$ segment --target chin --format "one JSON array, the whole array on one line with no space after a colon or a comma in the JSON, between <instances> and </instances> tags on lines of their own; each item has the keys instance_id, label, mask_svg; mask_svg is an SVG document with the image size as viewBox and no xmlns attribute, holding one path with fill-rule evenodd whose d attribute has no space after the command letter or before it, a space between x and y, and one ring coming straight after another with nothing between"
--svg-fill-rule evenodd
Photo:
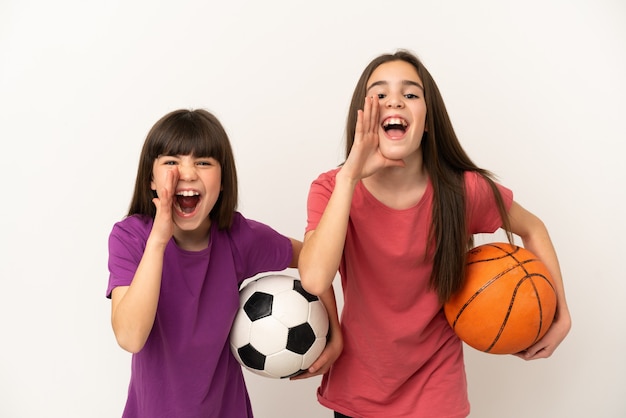
<instances>
[{"instance_id":1,"label":"chin","mask_svg":"<svg viewBox=\"0 0 626 418\"><path fill-rule=\"evenodd\" d=\"M405 144L392 144L389 146L384 146L380 147L380 151L383 156L388 159L393 160L404 160L411 157L417 154L421 153L421 147L414 148L413 146L409 147Z\"/></svg>"},{"instance_id":2,"label":"chin","mask_svg":"<svg viewBox=\"0 0 626 418\"><path fill-rule=\"evenodd\" d=\"M182 231L190 232L201 228L204 224L203 220L201 220L195 217L189 218L180 218L175 221L176 226Z\"/></svg>"},{"instance_id":3,"label":"chin","mask_svg":"<svg viewBox=\"0 0 626 418\"><path fill-rule=\"evenodd\" d=\"M408 153L404 152L400 152L399 150L382 150L381 148L381 154L386 158L392 160L402 160L406 158Z\"/></svg>"}]
</instances>

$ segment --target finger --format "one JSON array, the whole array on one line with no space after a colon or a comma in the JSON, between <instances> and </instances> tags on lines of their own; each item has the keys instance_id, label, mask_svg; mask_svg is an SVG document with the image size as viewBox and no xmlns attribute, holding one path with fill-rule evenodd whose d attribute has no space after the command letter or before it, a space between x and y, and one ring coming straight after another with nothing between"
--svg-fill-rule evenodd
<instances>
[{"instance_id":1,"label":"finger","mask_svg":"<svg viewBox=\"0 0 626 418\"><path fill-rule=\"evenodd\" d=\"M314 374L318 374L318 373L327 363L329 359L327 353L323 351L317 359L309 366L308 371L309 373Z\"/></svg>"},{"instance_id":2,"label":"finger","mask_svg":"<svg viewBox=\"0 0 626 418\"><path fill-rule=\"evenodd\" d=\"M167 171L166 176L165 186L167 190L169 198L170 197L174 196L176 186L179 178L179 173L177 168L176 167L172 169Z\"/></svg>"},{"instance_id":3,"label":"finger","mask_svg":"<svg viewBox=\"0 0 626 418\"><path fill-rule=\"evenodd\" d=\"M290 380L301 380L309 378L314 376L310 373L311 372L306 371L294 376L290 377Z\"/></svg>"},{"instance_id":4,"label":"finger","mask_svg":"<svg viewBox=\"0 0 626 418\"><path fill-rule=\"evenodd\" d=\"M363 133L368 133L369 131L369 122L371 110L371 98L369 97L365 97L364 102L362 120Z\"/></svg>"},{"instance_id":5,"label":"finger","mask_svg":"<svg viewBox=\"0 0 626 418\"><path fill-rule=\"evenodd\" d=\"M533 346L519 353L517 353L514 355L526 361L547 358L552 354L547 347L539 347Z\"/></svg>"},{"instance_id":6,"label":"finger","mask_svg":"<svg viewBox=\"0 0 626 418\"><path fill-rule=\"evenodd\" d=\"M369 134L375 132L378 116L378 109L377 98L371 97L365 97L364 110L363 118L364 128L364 133Z\"/></svg>"},{"instance_id":7,"label":"finger","mask_svg":"<svg viewBox=\"0 0 626 418\"><path fill-rule=\"evenodd\" d=\"M379 107L379 100L377 96L370 97L370 113L368 131L372 133L376 133L378 129Z\"/></svg>"},{"instance_id":8,"label":"finger","mask_svg":"<svg viewBox=\"0 0 626 418\"><path fill-rule=\"evenodd\" d=\"M178 170L176 168L167 171L165 175L165 179L161 188L158 193L158 199L157 208L159 208L165 213L169 213L169 211L174 202L175 189L178 181L179 175Z\"/></svg>"},{"instance_id":9,"label":"finger","mask_svg":"<svg viewBox=\"0 0 626 418\"><path fill-rule=\"evenodd\" d=\"M320 369L313 372L312 373L309 369L297 375L290 378L292 380L296 380L305 379L321 375L325 373L325 369Z\"/></svg>"},{"instance_id":10,"label":"finger","mask_svg":"<svg viewBox=\"0 0 626 418\"><path fill-rule=\"evenodd\" d=\"M355 141L357 138L356 139L357 135L358 137L362 136L363 132L363 120L364 116L363 112L364 111L359 109L357 112L357 119L355 128Z\"/></svg>"}]
</instances>

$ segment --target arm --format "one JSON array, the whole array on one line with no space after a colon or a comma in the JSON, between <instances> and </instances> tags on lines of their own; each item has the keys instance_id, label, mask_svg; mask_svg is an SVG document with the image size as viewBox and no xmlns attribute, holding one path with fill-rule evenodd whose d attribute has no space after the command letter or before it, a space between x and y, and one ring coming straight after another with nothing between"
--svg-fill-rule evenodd
<instances>
[{"instance_id":1,"label":"arm","mask_svg":"<svg viewBox=\"0 0 626 418\"><path fill-rule=\"evenodd\" d=\"M343 348L343 338L341 332L336 301L332 286L319 296L326 309L329 319L329 335L327 344L323 351L315 362L311 365L307 371L290 379L294 380L303 379L314 376L324 374L339 356ZM299 256L303 243L297 240L291 239L293 250L293 257L290 267L298 267L299 261Z\"/></svg>"},{"instance_id":2,"label":"arm","mask_svg":"<svg viewBox=\"0 0 626 418\"><path fill-rule=\"evenodd\" d=\"M292 258L291 262L289 266L291 268L297 268L298 266L299 260L299 256L303 245L301 241L293 239L294 238L289 238L291 242L292 246Z\"/></svg>"},{"instance_id":3,"label":"arm","mask_svg":"<svg viewBox=\"0 0 626 418\"><path fill-rule=\"evenodd\" d=\"M149 237L146 249L130 286L122 286L114 288L111 295L112 303L112 326L119 345L128 352L135 353L142 349L153 326L160 292L161 276L165 245L161 243L151 242Z\"/></svg>"},{"instance_id":4,"label":"arm","mask_svg":"<svg viewBox=\"0 0 626 418\"><path fill-rule=\"evenodd\" d=\"M389 160L382 155L379 148L378 130L379 126L378 115L379 106L377 97L365 99L364 110L358 112L354 142L348 158L336 176L334 188L325 210L315 230L306 233L299 263L299 271L304 288L311 293L319 296L330 288L339 266L343 251L353 193L358 182L384 167L405 165L403 161Z\"/></svg>"},{"instance_id":5,"label":"arm","mask_svg":"<svg viewBox=\"0 0 626 418\"><path fill-rule=\"evenodd\" d=\"M145 249L130 286L122 286L114 288L111 295L112 302L111 313L112 327L119 345L124 349L135 354L142 349L151 331L154 321L159 298L164 254L166 246L173 234L173 225L171 207L176 183L178 179L178 174L176 170L171 170L167 175L167 182L168 186L159 192L159 197L153 200L156 206L156 214L153 226L147 241Z\"/></svg>"},{"instance_id":6,"label":"arm","mask_svg":"<svg viewBox=\"0 0 626 418\"><path fill-rule=\"evenodd\" d=\"M337 175L336 184L325 210L316 229L306 233L303 246L300 255L298 267L303 287L310 293L320 296L330 289L335 276L338 270L343 251L347 229L352 196L356 182L342 176L340 171Z\"/></svg>"},{"instance_id":7,"label":"arm","mask_svg":"<svg viewBox=\"0 0 626 418\"><path fill-rule=\"evenodd\" d=\"M557 309L553 323L543 338L523 352L516 354L520 358L529 360L549 357L566 337L571 327L571 319L565 296L564 287L557 255L552 243L546 227L540 219L515 202L514 201L509 211L509 217L511 225L511 232L521 237L524 247L540 258L549 271L554 281L557 295Z\"/></svg>"}]
</instances>

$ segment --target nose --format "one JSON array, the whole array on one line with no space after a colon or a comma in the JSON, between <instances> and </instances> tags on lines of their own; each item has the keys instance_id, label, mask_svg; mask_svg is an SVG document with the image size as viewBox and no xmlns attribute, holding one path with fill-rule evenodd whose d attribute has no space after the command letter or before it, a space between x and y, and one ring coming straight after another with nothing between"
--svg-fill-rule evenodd
<instances>
[{"instance_id":1,"label":"nose","mask_svg":"<svg viewBox=\"0 0 626 418\"><path fill-rule=\"evenodd\" d=\"M179 175L179 179L185 181L190 181L195 179L196 177L196 170L194 165L192 164L182 164L178 167Z\"/></svg>"},{"instance_id":2,"label":"nose","mask_svg":"<svg viewBox=\"0 0 626 418\"><path fill-rule=\"evenodd\" d=\"M387 98L385 105L388 108L400 108L404 107L404 101L402 100L402 96L397 94L390 94Z\"/></svg>"}]
</instances>

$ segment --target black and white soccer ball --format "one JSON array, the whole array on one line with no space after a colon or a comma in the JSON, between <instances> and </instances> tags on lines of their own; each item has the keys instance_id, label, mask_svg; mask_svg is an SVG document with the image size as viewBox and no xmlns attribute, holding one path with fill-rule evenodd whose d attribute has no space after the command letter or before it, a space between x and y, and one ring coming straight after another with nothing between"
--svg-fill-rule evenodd
<instances>
[{"instance_id":1,"label":"black and white soccer ball","mask_svg":"<svg viewBox=\"0 0 626 418\"><path fill-rule=\"evenodd\" d=\"M326 345L329 326L329 321L326 309L318 297L308 293L302 288L300 280L287 275L273 274L253 280L240 290L240 306L231 329L230 342L231 349L236 359L248 370L262 376L274 378L288 378L302 373L318 358Z\"/></svg>"}]
</instances>

